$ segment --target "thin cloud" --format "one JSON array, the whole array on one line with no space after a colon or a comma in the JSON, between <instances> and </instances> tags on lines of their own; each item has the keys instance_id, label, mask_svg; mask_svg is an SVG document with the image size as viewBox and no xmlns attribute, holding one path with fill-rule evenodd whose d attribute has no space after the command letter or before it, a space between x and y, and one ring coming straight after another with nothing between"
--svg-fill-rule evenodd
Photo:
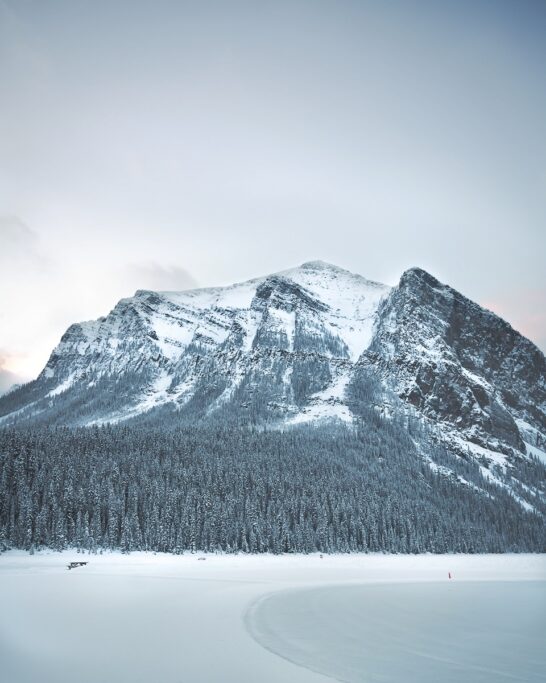
<instances>
[{"instance_id":1,"label":"thin cloud","mask_svg":"<svg viewBox=\"0 0 546 683\"><path fill-rule=\"evenodd\" d=\"M130 284L136 289L147 289L161 291L180 291L197 287L197 283L193 276L186 270L177 266L165 267L153 262L144 263L130 264L125 268L125 277Z\"/></svg>"},{"instance_id":2,"label":"thin cloud","mask_svg":"<svg viewBox=\"0 0 546 683\"><path fill-rule=\"evenodd\" d=\"M51 266L51 261L43 252L38 235L17 216L4 214L0 218L0 265L5 273L5 268L12 266L20 272L27 266L38 267L43 270Z\"/></svg>"},{"instance_id":3,"label":"thin cloud","mask_svg":"<svg viewBox=\"0 0 546 683\"><path fill-rule=\"evenodd\" d=\"M60 271L47 253L39 234L30 227L17 215L5 213L0 215L0 370L2 374L1 386L3 391L12 384L25 380L34 371L29 368L29 358L33 347L39 346L47 336L48 319L56 301L55 288Z\"/></svg>"},{"instance_id":4,"label":"thin cloud","mask_svg":"<svg viewBox=\"0 0 546 683\"><path fill-rule=\"evenodd\" d=\"M2 349L0 349L0 395L4 394L17 384L22 383L28 379L9 370L9 363L13 355Z\"/></svg>"},{"instance_id":5,"label":"thin cloud","mask_svg":"<svg viewBox=\"0 0 546 683\"><path fill-rule=\"evenodd\" d=\"M36 242L36 234L16 216L10 215L0 215L0 238L2 242L2 252L0 252L0 258L4 258L14 252L16 253L33 246Z\"/></svg>"}]
</instances>

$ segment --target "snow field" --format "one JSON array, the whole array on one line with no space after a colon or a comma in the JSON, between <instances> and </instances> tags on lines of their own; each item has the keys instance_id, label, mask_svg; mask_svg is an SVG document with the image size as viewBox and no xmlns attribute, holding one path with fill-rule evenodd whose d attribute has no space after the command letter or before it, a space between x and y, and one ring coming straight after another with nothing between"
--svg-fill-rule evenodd
<instances>
[{"instance_id":1,"label":"snow field","mask_svg":"<svg viewBox=\"0 0 546 683\"><path fill-rule=\"evenodd\" d=\"M344 668L340 680L363 680L361 636L371 632L387 652L394 624L402 627L412 615L414 632L421 625L440 633L438 619L442 619L443 631L449 632L454 603L460 616L463 603L476 604L473 587L477 581L505 596L512 594L523 605L544 605L546 557L537 555L435 556L342 555L321 556L166 555L149 553L85 555L74 552L29 554L11 550L0 557L0 683L67 683L76 679L80 683L147 683L288 681L299 683L331 680L332 670L312 671L306 666L317 668L318 652L353 671L348 679ZM279 637L301 654L302 649L287 626L286 617L293 626L305 630L307 641L302 661L278 646ZM335 624L337 636L325 643L313 605L318 606L319 614L332 613L322 623ZM531 638L537 635L521 631L521 609L514 611L512 631ZM493 634L505 632L498 610L494 615ZM74 560L89 560L88 566L67 571L67 563ZM477 624L480 609L474 606L468 625ZM427 614L414 614L420 604L433 614L427 625ZM496 678L464 679L470 681L505 680L499 673ZM266 643L259 634L267 626L270 639ZM538 587L538 596L528 597L532 586ZM344 600L339 600L339 591L346 591ZM453 601L453 596L461 596L460 604ZM397 609L403 603L413 609Z\"/></svg>"}]
</instances>

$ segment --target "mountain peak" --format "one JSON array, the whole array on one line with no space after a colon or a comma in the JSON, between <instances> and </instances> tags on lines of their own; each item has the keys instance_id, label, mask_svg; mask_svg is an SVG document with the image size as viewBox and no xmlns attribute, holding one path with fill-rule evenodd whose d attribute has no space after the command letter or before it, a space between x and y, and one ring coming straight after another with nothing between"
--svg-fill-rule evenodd
<instances>
[{"instance_id":1,"label":"mountain peak","mask_svg":"<svg viewBox=\"0 0 546 683\"><path fill-rule=\"evenodd\" d=\"M346 270L334 264L321 260L313 260L301 264L300 268L307 270L322 270L341 271Z\"/></svg>"},{"instance_id":2,"label":"mountain peak","mask_svg":"<svg viewBox=\"0 0 546 683\"><path fill-rule=\"evenodd\" d=\"M341 295L340 288L347 287L353 287L371 289L377 291L387 292L391 288L386 285L366 278L358 273L353 272L331 263L320 260L315 260L306 262L295 268L279 273L297 280L302 278L302 283L314 281L322 281L324 287L333 287L333 293L337 296Z\"/></svg>"},{"instance_id":3,"label":"mountain peak","mask_svg":"<svg viewBox=\"0 0 546 683\"><path fill-rule=\"evenodd\" d=\"M444 287L444 285L432 275L422 268L416 266L408 269L403 273L400 279L400 283L413 280L418 280L424 283L434 287Z\"/></svg>"}]
</instances>

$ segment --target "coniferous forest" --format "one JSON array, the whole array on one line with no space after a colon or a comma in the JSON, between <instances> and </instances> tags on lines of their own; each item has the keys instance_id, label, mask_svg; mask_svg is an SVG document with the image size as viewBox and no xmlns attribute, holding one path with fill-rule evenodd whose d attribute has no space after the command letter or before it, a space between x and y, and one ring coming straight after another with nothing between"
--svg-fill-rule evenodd
<instances>
[{"instance_id":1,"label":"coniferous forest","mask_svg":"<svg viewBox=\"0 0 546 683\"><path fill-rule=\"evenodd\" d=\"M483 478L475 461L455 456L430 442L430 457L417 454L410 428L376 418L355 429L306 427L283 432L227 426L159 428L147 425L65 428L4 429L0 431L0 548L18 547L26 549L78 547L93 552L106 549L166 551L175 553L202 551L289 553L375 551L402 553L546 551L544 508L537 499L534 511L526 509L507 491ZM544 486L544 468L536 461L521 461L517 478L536 489Z\"/></svg>"}]
</instances>

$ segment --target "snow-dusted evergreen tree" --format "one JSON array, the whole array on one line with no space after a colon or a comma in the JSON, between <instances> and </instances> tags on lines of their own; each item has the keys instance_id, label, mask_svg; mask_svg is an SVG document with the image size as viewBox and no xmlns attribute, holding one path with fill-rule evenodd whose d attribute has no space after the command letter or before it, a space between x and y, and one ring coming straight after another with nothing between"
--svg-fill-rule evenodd
<instances>
[{"instance_id":1,"label":"snow-dusted evergreen tree","mask_svg":"<svg viewBox=\"0 0 546 683\"><path fill-rule=\"evenodd\" d=\"M406 426L376 415L353 431L341 428L299 428L284 433L223 426L204 428L176 427L157 429L135 425L72 430L64 428L0 431L0 547L14 546L24 548L77 546L90 552L102 548L166 551L319 552L385 551L404 553L428 552L545 551L545 469L537 460L521 460L517 474L526 503L483 477L478 464L450 454L433 443L431 434L427 458L419 454Z\"/></svg>"}]
</instances>

